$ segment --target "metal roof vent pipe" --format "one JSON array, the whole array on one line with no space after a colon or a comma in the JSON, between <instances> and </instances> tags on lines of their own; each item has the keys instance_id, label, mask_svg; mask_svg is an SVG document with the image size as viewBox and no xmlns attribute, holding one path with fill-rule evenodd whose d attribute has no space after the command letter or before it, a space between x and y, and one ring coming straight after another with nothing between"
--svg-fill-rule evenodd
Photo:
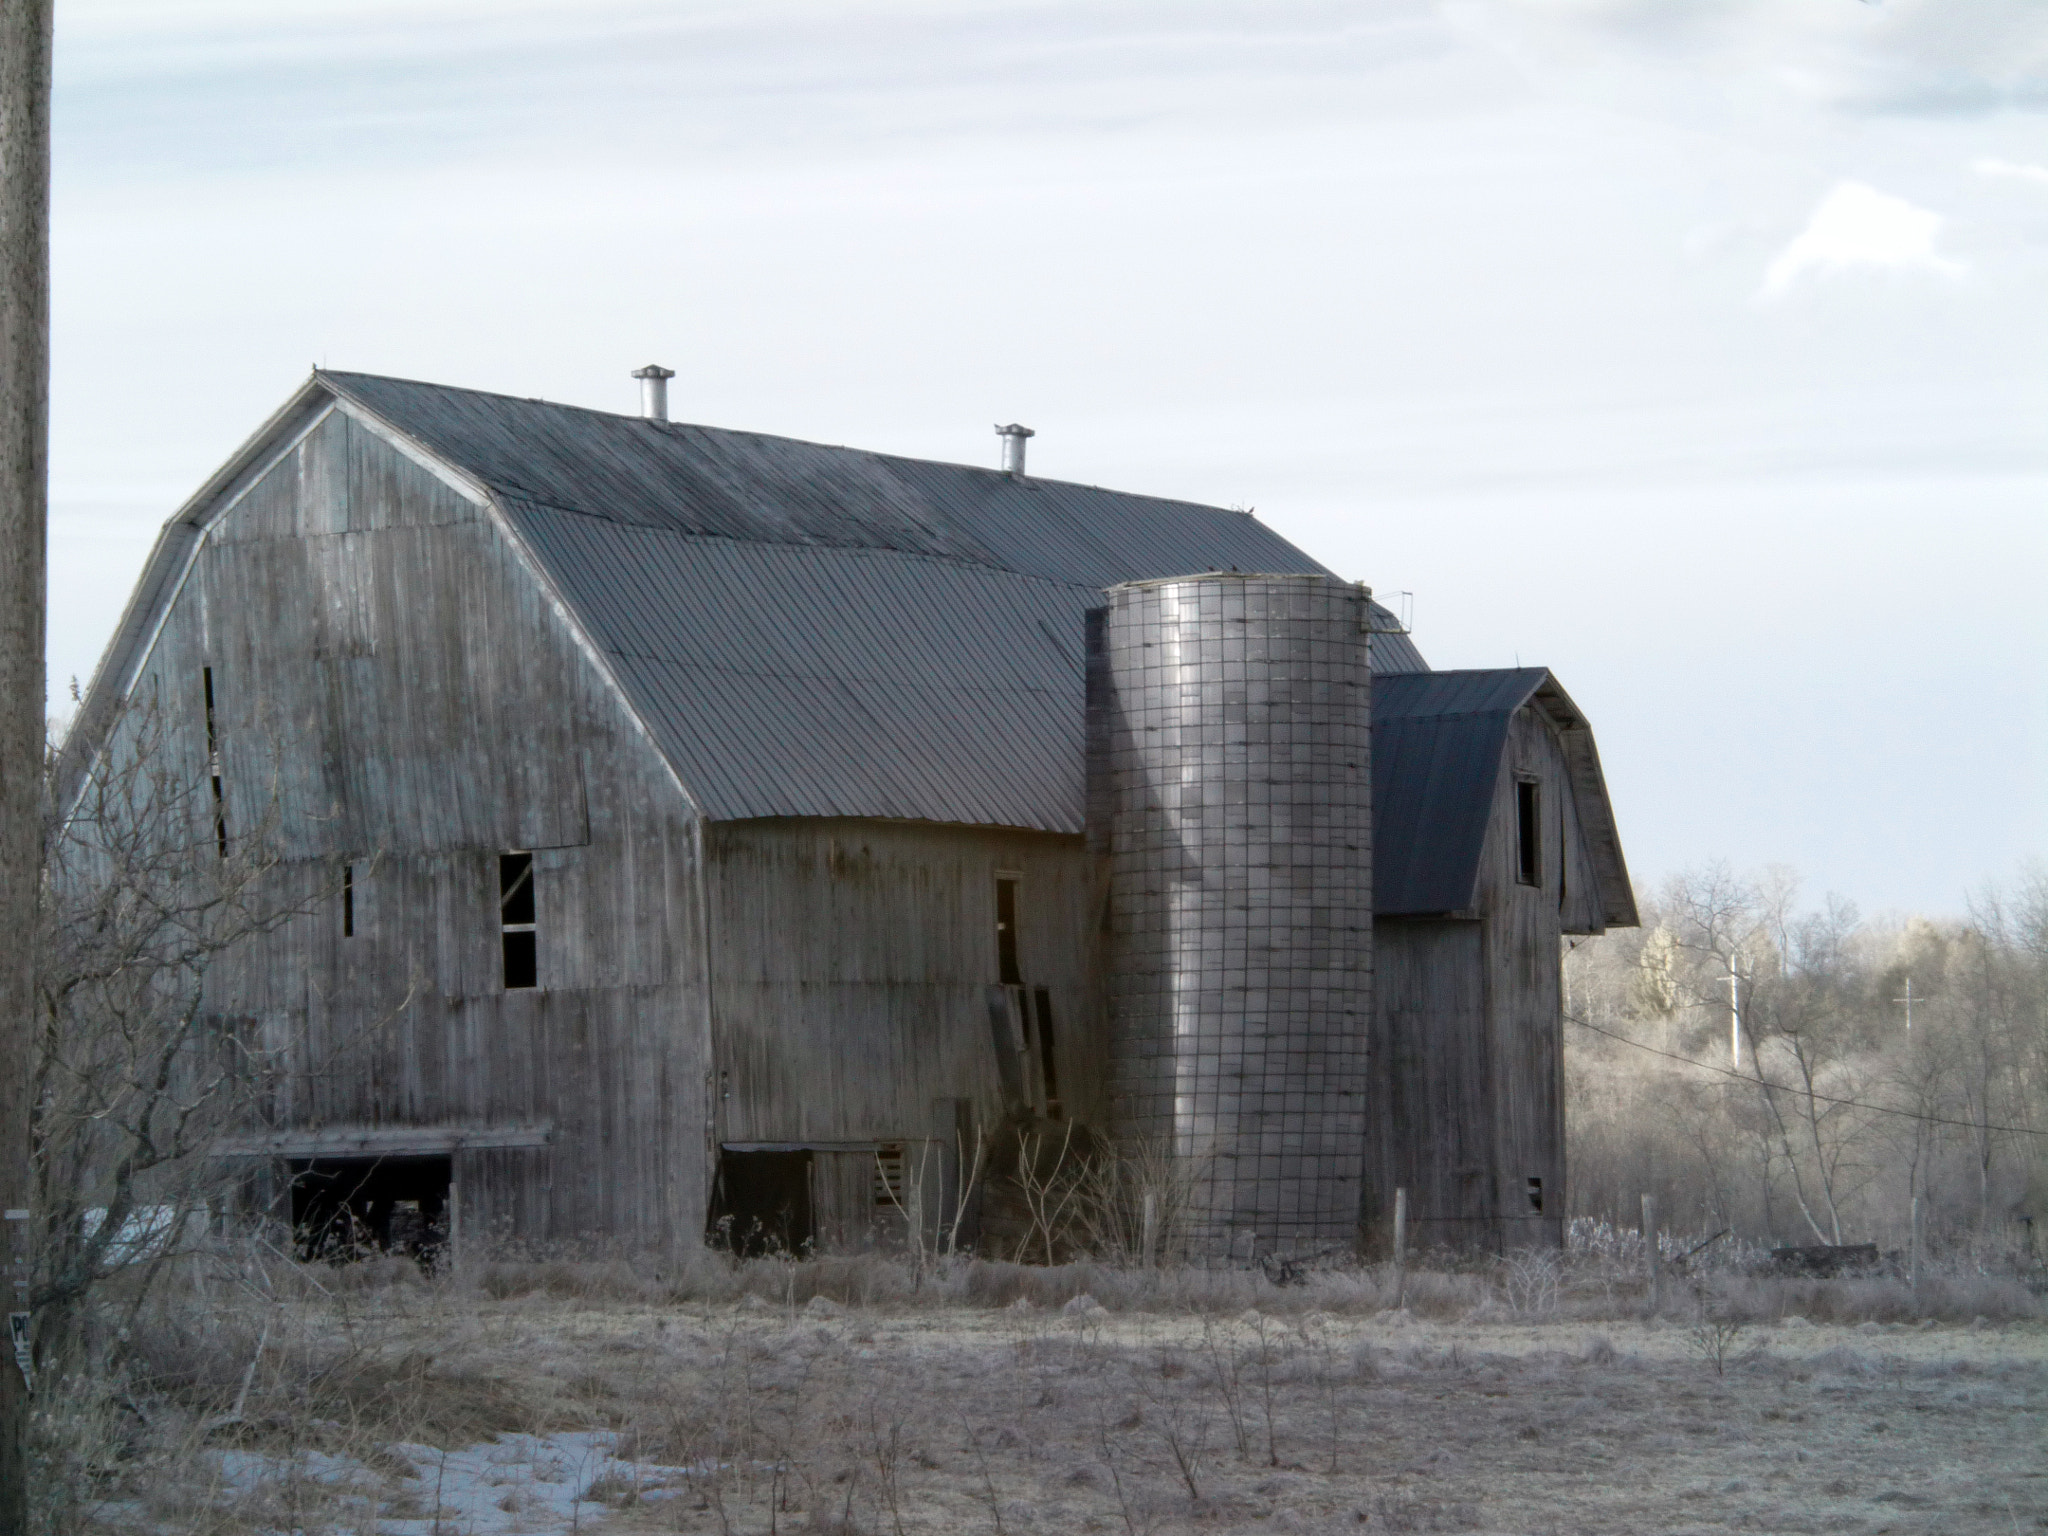
<instances>
[{"instance_id":1,"label":"metal roof vent pipe","mask_svg":"<svg viewBox=\"0 0 2048 1536\"><path fill-rule=\"evenodd\" d=\"M665 422L669 419L667 396L667 381L675 376L674 371L657 364L651 364L634 371L632 376L641 381L642 417L649 420Z\"/></svg>"},{"instance_id":2,"label":"metal roof vent pipe","mask_svg":"<svg viewBox=\"0 0 2048 1536\"><path fill-rule=\"evenodd\" d=\"M1013 422L1007 425L997 425L994 430L1003 439L1002 466L1004 472L1018 478L1024 478L1026 470L1026 440L1036 435L1032 429Z\"/></svg>"}]
</instances>

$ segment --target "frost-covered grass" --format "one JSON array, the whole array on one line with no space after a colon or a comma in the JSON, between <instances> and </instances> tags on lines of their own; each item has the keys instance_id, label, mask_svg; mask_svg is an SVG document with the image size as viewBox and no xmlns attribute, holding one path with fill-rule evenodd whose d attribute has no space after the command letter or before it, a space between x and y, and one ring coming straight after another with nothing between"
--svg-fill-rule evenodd
<instances>
[{"instance_id":1,"label":"frost-covered grass","mask_svg":"<svg viewBox=\"0 0 2048 1536\"><path fill-rule=\"evenodd\" d=\"M967 1258L920 1272L892 1256L872 1253L792 1262L766 1259L734 1263L706 1253L681 1262L564 1258L486 1263L472 1271L472 1283L487 1296L672 1303L759 1301L789 1310L821 1296L843 1306L996 1309L1020 1301L1055 1308L1085 1293L1110 1310L1226 1315L1254 1305L1283 1315L1316 1312L1363 1317L1391 1308L1396 1280L1388 1266L1341 1262L1308 1268L1281 1285L1260 1269L1146 1268L1085 1262L1046 1267ZM1686 1255L1690 1244L1667 1238L1661 1311L1674 1318L1716 1308L1749 1322L1797 1315L1837 1322L2019 1320L2048 1315L2040 1294L2015 1267L1962 1262L1925 1267L1918 1289L1896 1275L1821 1280L1756 1274L1757 1251L1735 1247ZM1620 1242L1470 1261L1441 1256L1409 1267L1401 1295L1407 1311L1439 1319L1500 1315L1592 1321L1643 1315L1648 1303L1641 1239L1631 1232ZM2048 1275L2036 1275L2033 1286L2048 1286Z\"/></svg>"},{"instance_id":2,"label":"frost-covered grass","mask_svg":"<svg viewBox=\"0 0 2048 1536\"><path fill-rule=\"evenodd\" d=\"M2048 1327L2018 1281L1968 1273L1926 1277L1917 1299L1896 1280L1782 1281L1727 1272L1673 1276L1658 1318L1625 1266L1572 1255L1408 1273L1406 1308L1390 1309L1392 1276L1369 1267L1328 1267L1281 1286L1259 1272L961 1263L920 1274L884 1256L734 1264L706 1254L683 1263L611 1259L493 1262L430 1281L404 1263L185 1272L136 1317L116 1371L45 1383L43 1439L61 1495L46 1500L52 1528L241 1536L274 1531L440 1536L570 1530L956 1532L1323 1530L1504 1530L1661 1530L1745 1522L1762 1529L1879 1531L1903 1514L1946 1530L2027 1528L2048 1514L2035 1466L2048 1417Z\"/></svg>"}]
</instances>

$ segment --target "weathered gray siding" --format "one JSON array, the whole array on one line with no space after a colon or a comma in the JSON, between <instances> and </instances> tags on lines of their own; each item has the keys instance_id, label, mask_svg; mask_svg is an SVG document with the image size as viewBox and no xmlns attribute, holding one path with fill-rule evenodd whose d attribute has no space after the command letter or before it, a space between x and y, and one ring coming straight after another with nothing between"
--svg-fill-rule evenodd
<instances>
[{"instance_id":1,"label":"weathered gray siding","mask_svg":"<svg viewBox=\"0 0 2048 1536\"><path fill-rule=\"evenodd\" d=\"M1375 923L1376 1042L1365 1208L1368 1232L1379 1245L1387 1243L1396 1189L1408 1189L1412 1241L1417 1247L1491 1245L1498 1176L1494 1157L1481 926L1477 920L1385 919Z\"/></svg>"},{"instance_id":2,"label":"weathered gray siding","mask_svg":"<svg viewBox=\"0 0 2048 1536\"><path fill-rule=\"evenodd\" d=\"M1080 837L875 821L776 819L711 824L707 830L713 1018L719 1087L715 1139L727 1143L883 1141L952 1132L952 1100L971 1099L980 1125L993 1126L1005 1108L988 994L1000 982L996 941L996 879L1005 871L1020 877L1019 956L1026 989L1047 988L1053 1006L1058 1078L1069 1117L1101 1126L1106 1066L1097 955L1099 908L1091 859Z\"/></svg>"},{"instance_id":3,"label":"weathered gray siding","mask_svg":"<svg viewBox=\"0 0 2048 1536\"><path fill-rule=\"evenodd\" d=\"M1365 1217L1371 1239L1385 1244L1395 1188L1409 1189L1412 1243L1490 1249L1562 1242L1564 1179L1560 940L1564 930L1599 925L1598 887L1572 796L1570 769L1556 730L1537 705L1518 710L1510 725L1482 853L1475 916L1438 919L1380 919L1374 929L1378 974L1375 1044L1385 1068L1376 1074ZM1527 777L1539 783L1541 881L1520 881L1516 784ZM1535 1208L1531 1178L1540 1180L1541 1212Z\"/></svg>"},{"instance_id":4,"label":"weathered gray siding","mask_svg":"<svg viewBox=\"0 0 2048 1536\"><path fill-rule=\"evenodd\" d=\"M1502 1246L1562 1242L1564 1158L1561 1014L1561 936L1573 889L1589 893L1596 889L1571 807L1571 775L1556 731L1537 707L1526 707L1512 720L1479 880L1495 1158ZM1518 878L1517 781L1527 777L1539 782L1541 877L1539 884L1522 884ZM1529 1179L1541 1180L1542 1211L1536 1211Z\"/></svg>"},{"instance_id":5,"label":"weathered gray siding","mask_svg":"<svg viewBox=\"0 0 2048 1536\"><path fill-rule=\"evenodd\" d=\"M313 909L225 958L208 981L212 1007L259 1029L284 1058L272 1107L278 1126L469 1126L550 1122L551 1148L457 1154L461 1229L545 1240L595 1234L666 1244L701 1232L707 1173L702 1132L709 1066L696 827L688 802L495 517L338 411L328 413L210 526L135 689L173 722L180 770L204 782L203 669L212 668L229 836L241 838L275 806L285 877ZM513 849L535 850L539 988L503 988L496 861ZM355 865L356 937L343 938L337 890L343 863Z\"/></svg>"}]
</instances>

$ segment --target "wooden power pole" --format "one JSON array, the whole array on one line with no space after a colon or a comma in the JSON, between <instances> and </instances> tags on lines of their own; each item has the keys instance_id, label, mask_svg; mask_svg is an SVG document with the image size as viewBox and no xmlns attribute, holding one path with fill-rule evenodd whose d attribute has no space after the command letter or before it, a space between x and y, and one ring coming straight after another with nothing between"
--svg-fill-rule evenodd
<instances>
[{"instance_id":1,"label":"wooden power pole","mask_svg":"<svg viewBox=\"0 0 2048 1536\"><path fill-rule=\"evenodd\" d=\"M41 862L40 813L45 728L45 634L49 340L49 215L52 0L0 0L0 936L0 1200L0 1262L5 1262L9 1338L0 1345L0 1536L27 1536L26 1432L29 1387L16 1319L26 1312L31 1198L29 1084L34 1035L34 953Z\"/></svg>"}]
</instances>

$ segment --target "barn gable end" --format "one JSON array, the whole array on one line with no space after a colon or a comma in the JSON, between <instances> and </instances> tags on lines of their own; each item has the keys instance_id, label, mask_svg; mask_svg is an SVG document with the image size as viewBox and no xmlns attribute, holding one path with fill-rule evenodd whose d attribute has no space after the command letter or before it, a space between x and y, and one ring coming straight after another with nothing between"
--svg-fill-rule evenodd
<instances>
[{"instance_id":1,"label":"barn gable end","mask_svg":"<svg viewBox=\"0 0 2048 1536\"><path fill-rule=\"evenodd\" d=\"M1561 1244L1567 1199L1564 1136L1561 938L1636 920L1590 729L1553 677L1541 668L1417 675L1375 684L1378 992L1374 1048L1384 1066L1376 1080L1367 1226L1384 1243L1395 1189L1409 1190L1411 1229L1420 1245L1488 1249Z\"/></svg>"},{"instance_id":2,"label":"barn gable end","mask_svg":"<svg viewBox=\"0 0 2048 1536\"><path fill-rule=\"evenodd\" d=\"M175 578L144 589L157 610L123 631L139 638L133 654L111 653L94 693L125 677L130 708L160 713L181 775L206 776L205 703L209 701L228 838L273 821L283 881L304 910L281 929L238 945L207 977L209 1007L301 1064L268 1112L279 1129L246 1145L299 1161L371 1145L384 1158L446 1157L468 1221L511 1224L536 1237L607 1233L667 1244L701 1232L708 1172L701 1124L709 1050L703 967L701 837L694 809L587 641L496 510L400 449L381 426L332 406L304 413L278 441L251 445L252 468L212 503L189 509ZM507 856L530 860L537 933L535 986L510 985L500 884ZM103 711L101 750L124 751L123 715Z\"/></svg>"}]
</instances>

